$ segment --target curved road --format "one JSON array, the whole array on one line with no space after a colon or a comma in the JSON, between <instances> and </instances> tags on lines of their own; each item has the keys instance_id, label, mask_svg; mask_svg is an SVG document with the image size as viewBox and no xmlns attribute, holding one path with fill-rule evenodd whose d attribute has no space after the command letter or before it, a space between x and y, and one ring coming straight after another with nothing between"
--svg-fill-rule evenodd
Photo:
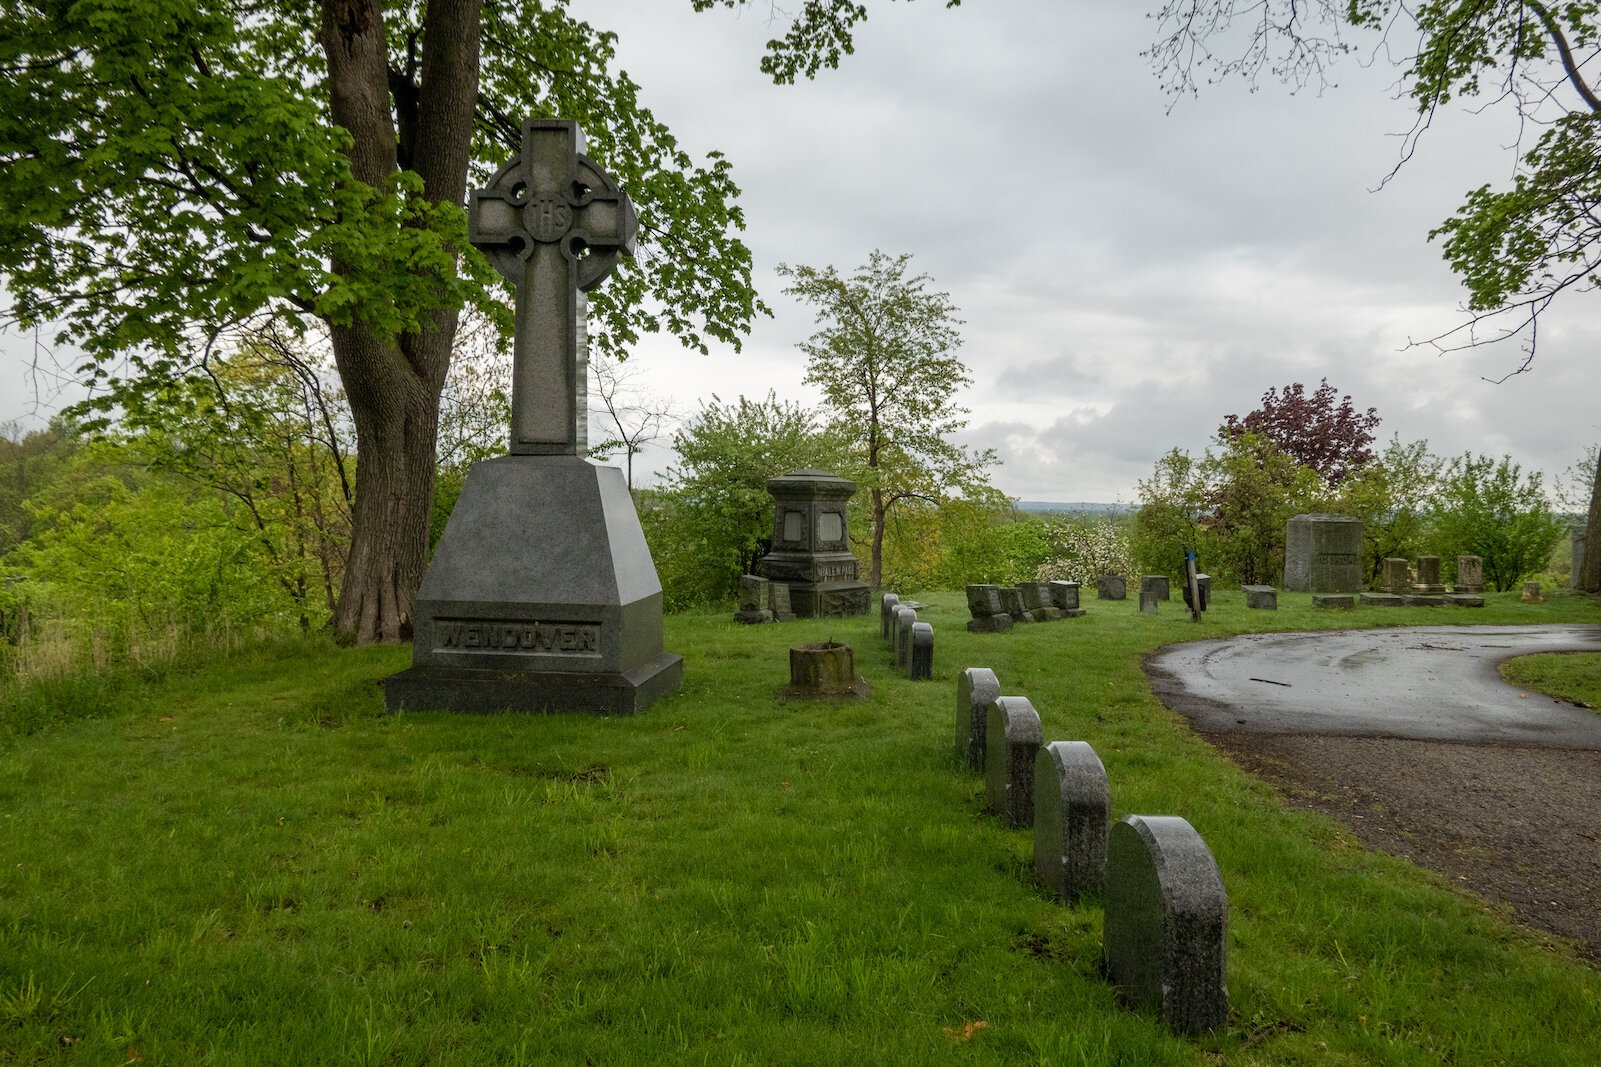
<instances>
[{"instance_id":1,"label":"curved road","mask_svg":"<svg viewBox=\"0 0 1601 1067\"><path fill-rule=\"evenodd\" d=\"M1168 706L1190 718L1202 732L1321 735L1416 739L1601 750L1601 714L1509 686L1497 673L1497 664L1508 657L1551 651L1601 651L1601 624L1540 626L1459 626L1255 635L1171 645L1152 654L1146 665L1154 693Z\"/></svg>"}]
</instances>

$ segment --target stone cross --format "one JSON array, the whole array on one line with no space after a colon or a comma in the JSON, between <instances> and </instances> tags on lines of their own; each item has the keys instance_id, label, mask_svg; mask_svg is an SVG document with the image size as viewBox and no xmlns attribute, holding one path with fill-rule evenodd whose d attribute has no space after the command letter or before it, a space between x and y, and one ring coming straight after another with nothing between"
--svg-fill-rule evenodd
<instances>
[{"instance_id":1,"label":"stone cross","mask_svg":"<svg viewBox=\"0 0 1601 1067\"><path fill-rule=\"evenodd\" d=\"M486 188L472 192L469 205L469 239L516 288L510 453L538 455L583 455L587 446L580 431L587 412L587 384L580 366L584 292L594 287L615 268L619 254L633 255L637 221L631 202L607 174L584 155L584 138L576 122L528 118L523 125L522 151L495 174Z\"/></svg>"}]
</instances>

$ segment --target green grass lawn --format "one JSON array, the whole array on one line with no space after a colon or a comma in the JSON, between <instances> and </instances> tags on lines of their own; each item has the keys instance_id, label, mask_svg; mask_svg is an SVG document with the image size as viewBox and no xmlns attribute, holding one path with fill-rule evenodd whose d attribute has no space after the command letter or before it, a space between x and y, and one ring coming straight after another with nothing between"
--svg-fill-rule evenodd
<instances>
[{"instance_id":1,"label":"green grass lawn","mask_svg":"<svg viewBox=\"0 0 1601 1067\"><path fill-rule=\"evenodd\" d=\"M960 594L923 595L936 633L935 682L897 679L872 617L740 628L729 614L669 617L667 647L686 657L685 687L636 718L384 715L378 680L410 663L408 648L344 650L313 642L264 650L134 684L62 689L15 703L0 766L0 1059L30 1063L713 1063L1594 1063L1601 1024L1601 977L1564 949L1404 862L1366 851L1338 823L1282 807L1270 790L1217 755L1149 694L1139 661L1165 642L1254 630L1442 623L1601 622L1601 602L1568 596L1533 605L1496 593L1486 609L1312 610L1307 595L1281 594L1279 612L1246 612L1241 593L1223 591L1199 626L1174 605L1144 617L1133 603L1088 602L1088 617L990 635L967 635ZM1196 1042L1169 1037L1152 1017L1122 1011L1099 974L1100 906L1053 904L1032 881L1031 836L983 813L981 781L954 758L955 675L981 665L1040 710L1047 740L1089 740L1109 770L1114 811L1184 815L1214 849L1230 898L1230 1027ZM850 643L874 694L858 705L777 704L791 644L830 638Z\"/></svg>"},{"instance_id":2,"label":"green grass lawn","mask_svg":"<svg viewBox=\"0 0 1601 1067\"><path fill-rule=\"evenodd\" d=\"M1601 653L1546 653L1514 658L1503 662L1499 672L1512 684L1591 708L1601 708Z\"/></svg>"}]
</instances>

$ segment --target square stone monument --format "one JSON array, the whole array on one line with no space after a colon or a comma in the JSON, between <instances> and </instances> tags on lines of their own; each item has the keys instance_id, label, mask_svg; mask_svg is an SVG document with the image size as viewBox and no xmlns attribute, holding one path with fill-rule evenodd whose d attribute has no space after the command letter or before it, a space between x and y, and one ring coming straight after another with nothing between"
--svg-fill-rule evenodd
<instances>
[{"instance_id":1,"label":"square stone monument","mask_svg":"<svg viewBox=\"0 0 1601 1067\"><path fill-rule=\"evenodd\" d=\"M417 710L633 713L682 684L682 657L663 651L661 587L622 471L586 462L583 294L609 275L621 254L632 254L637 223L631 203L612 179L583 155L583 135L573 121L530 119L523 124L522 151L470 197L469 237L516 288L510 454L473 465L417 596L412 667L384 681L390 711Z\"/></svg>"},{"instance_id":2,"label":"square stone monument","mask_svg":"<svg viewBox=\"0 0 1601 1067\"><path fill-rule=\"evenodd\" d=\"M848 546L846 507L857 488L855 483L824 471L806 469L768 480L767 486L776 503L771 552L758 563L760 573L772 580L788 583L792 611L798 617L842 617L868 614L870 597L869 586L858 578L859 562Z\"/></svg>"},{"instance_id":3,"label":"square stone monument","mask_svg":"<svg viewBox=\"0 0 1601 1067\"><path fill-rule=\"evenodd\" d=\"M1362 586L1362 520L1350 516L1322 513L1296 515L1287 521L1284 587L1290 591L1321 593L1358 593Z\"/></svg>"}]
</instances>

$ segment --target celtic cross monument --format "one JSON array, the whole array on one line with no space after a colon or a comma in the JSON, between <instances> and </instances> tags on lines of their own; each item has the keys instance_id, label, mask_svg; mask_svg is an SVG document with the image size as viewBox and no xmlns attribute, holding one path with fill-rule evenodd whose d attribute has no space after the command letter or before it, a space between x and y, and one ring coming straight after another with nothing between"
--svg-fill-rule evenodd
<instances>
[{"instance_id":1,"label":"celtic cross monument","mask_svg":"<svg viewBox=\"0 0 1601 1067\"><path fill-rule=\"evenodd\" d=\"M473 465L419 591L414 621L412 667L384 681L389 710L637 712L682 683L682 658L662 650L662 589L621 471L587 462L584 293L612 272L620 255L632 254L637 223L631 203L611 178L584 155L582 133L572 121L530 119L524 123L521 152L469 199L469 238L516 288L510 454Z\"/></svg>"}]
</instances>

